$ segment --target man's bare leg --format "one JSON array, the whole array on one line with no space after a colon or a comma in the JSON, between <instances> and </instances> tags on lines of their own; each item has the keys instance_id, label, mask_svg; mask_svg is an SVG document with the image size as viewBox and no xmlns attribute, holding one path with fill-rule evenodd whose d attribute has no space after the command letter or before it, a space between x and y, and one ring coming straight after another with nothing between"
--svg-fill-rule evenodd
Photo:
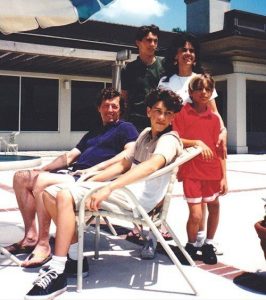
<instances>
[{"instance_id":1,"label":"man's bare leg","mask_svg":"<svg viewBox=\"0 0 266 300\"><path fill-rule=\"evenodd\" d=\"M29 246L35 246L38 240L38 233L35 220L36 210L36 203L32 193L32 190L35 183L37 177L40 172L33 170L20 170L15 173L13 180L13 186L14 190L17 200L18 206L22 215L23 220L25 228L25 234L22 240L17 243L22 247Z\"/></svg>"},{"instance_id":2,"label":"man's bare leg","mask_svg":"<svg viewBox=\"0 0 266 300\"><path fill-rule=\"evenodd\" d=\"M40 263L50 255L51 251L49 240L49 233L51 218L46 209L44 205L42 195L43 197L44 189L47 187L54 184L67 183L74 183L74 178L69 175L58 174L45 172L44 173L40 173L37 179L33 190L33 194L35 198L36 205L36 209L38 220L38 227L39 231L38 240L34 250L33 251L31 256L27 260L23 262L22 266L26 267L30 267Z\"/></svg>"}]
</instances>

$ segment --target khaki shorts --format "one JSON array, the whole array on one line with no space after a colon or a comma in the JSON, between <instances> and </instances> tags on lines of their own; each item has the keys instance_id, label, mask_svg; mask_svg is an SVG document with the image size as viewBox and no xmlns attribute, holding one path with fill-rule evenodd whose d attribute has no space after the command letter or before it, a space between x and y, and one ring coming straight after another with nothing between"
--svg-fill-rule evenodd
<instances>
[{"instance_id":1,"label":"khaki shorts","mask_svg":"<svg viewBox=\"0 0 266 300\"><path fill-rule=\"evenodd\" d=\"M91 189L97 188L108 184L108 182L80 182L82 183L68 184L58 184L50 186L45 189L49 194L56 198L58 192L65 189L70 192L73 198L75 205L76 209L78 209L81 201L90 193ZM108 200L101 203L101 209L104 210L122 214L132 212L136 218L139 215L136 210L134 205L127 194L121 190L113 191Z\"/></svg>"}]
</instances>

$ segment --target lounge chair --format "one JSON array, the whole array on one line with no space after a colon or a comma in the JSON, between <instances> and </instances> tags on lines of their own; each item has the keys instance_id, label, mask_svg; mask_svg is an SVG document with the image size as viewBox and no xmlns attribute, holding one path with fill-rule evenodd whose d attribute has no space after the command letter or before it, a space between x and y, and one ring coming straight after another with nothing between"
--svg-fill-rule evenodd
<instances>
[{"instance_id":1,"label":"lounge chair","mask_svg":"<svg viewBox=\"0 0 266 300\"><path fill-rule=\"evenodd\" d=\"M165 226L172 236L176 244L192 267L196 265L181 244L178 238L171 228L166 220L171 199L177 171L179 166L201 153L201 148L190 147L183 150L182 154L171 164L157 171L144 179L145 181L153 179L160 176L169 176L169 180L167 185L162 207L156 219L154 221L139 203L134 194L126 187L119 189L129 201L131 208L130 210L117 206L117 212L104 210L100 210L96 212L87 211L85 204L87 198L98 189L106 183L99 183L100 186L91 190L83 199L80 204L79 209L76 213L76 218L78 226L78 261L77 284L77 291L82 291L82 266L83 258L84 236L84 229L90 224L94 218L96 219L95 250L96 259L99 255L100 223L100 218L104 218L107 223L109 218L114 218L121 221L127 221L139 226L141 225L149 228L160 243L172 261L189 285L194 295L197 295L197 291L185 273L181 264L171 248L165 240L158 229L161 225Z\"/></svg>"}]
</instances>

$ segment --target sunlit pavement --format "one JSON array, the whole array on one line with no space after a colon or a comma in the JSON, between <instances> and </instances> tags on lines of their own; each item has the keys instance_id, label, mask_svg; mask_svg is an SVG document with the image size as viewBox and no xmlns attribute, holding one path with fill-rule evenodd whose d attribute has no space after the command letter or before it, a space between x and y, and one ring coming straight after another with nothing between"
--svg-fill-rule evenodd
<instances>
[{"instance_id":1,"label":"sunlit pavement","mask_svg":"<svg viewBox=\"0 0 266 300\"><path fill-rule=\"evenodd\" d=\"M195 299L265 299L265 295L246 290L235 285L230 278L242 271L255 272L259 270L266 272L266 262L254 227L255 223L264 217L264 202L261 198L266 198L266 154L258 155L229 155L227 163L227 173L229 185L229 193L220 199L221 206L220 221L215 239L225 254L218 256L219 264L207 268L201 264L196 267L185 266L184 271L198 291L199 296L193 296L189 287L180 274L165 255L158 254L154 260L149 261L139 260L139 246L118 237L103 233L101 240L100 260L93 260L93 231L86 235L85 244L90 266L90 276L84 280L84 289L82 293L76 293L76 279L68 279L68 291L58 297L58 299ZM21 216L18 210L12 187L12 178L15 171L1 171L0 176L0 244L4 246L17 241L23 237L23 224ZM6 258L0 257L0 276L1 288L0 299L23 299L37 275L39 269L24 269L19 267ZM186 204L182 197L182 189L180 184L176 184L175 197L172 202L168 218L171 225L180 239L182 244L186 244L186 223L188 212ZM41 156L44 164L60 152L42 152L34 153L30 152L29 155L36 154ZM53 225L50 234L54 233L55 229ZM26 255L21 255L19 259L24 259Z\"/></svg>"}]
</instances>

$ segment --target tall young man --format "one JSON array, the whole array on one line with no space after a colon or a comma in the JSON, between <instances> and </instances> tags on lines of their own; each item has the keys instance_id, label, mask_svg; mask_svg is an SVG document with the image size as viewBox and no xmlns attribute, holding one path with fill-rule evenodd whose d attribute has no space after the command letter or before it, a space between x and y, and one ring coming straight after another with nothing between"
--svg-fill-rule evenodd
<instances>
[{"instance_id":1,"label":"tall young man","mask_svg":"<svg viewBox=\"0 0 266 300\"><path fill-rule=\"evenodd\" d=\"M136 35L135 41L139 51L139 54L136 60L131 62L126 65L125 69L122 69L121 78L121 84L122 94L126 100L127 107L126 112L127 119L135 125L140 132L149 125L149 119L147 118L146 111L145 98L151 89L155 89L164 73L163 60L155 55L156 50L158 45L158 41L160 33L159 27L153 25L148 26L142 26L138 28Z\"/></svg>"}]
</instances>

